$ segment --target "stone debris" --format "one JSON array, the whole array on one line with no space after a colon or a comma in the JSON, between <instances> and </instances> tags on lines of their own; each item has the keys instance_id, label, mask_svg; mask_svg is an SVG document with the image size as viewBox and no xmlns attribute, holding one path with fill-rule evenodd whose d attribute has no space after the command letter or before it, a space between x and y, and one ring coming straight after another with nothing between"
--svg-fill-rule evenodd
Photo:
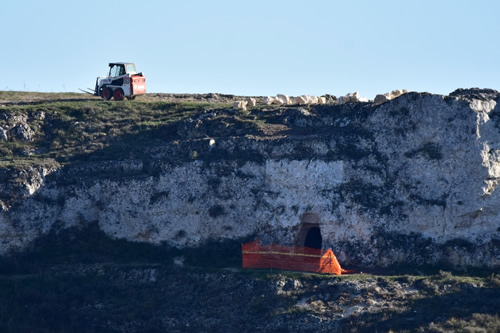
<instances>
[{"instance_id":1,"label":"stone debris","mask_svg":"<svg viewBox=\"0 0 500 333\"><path fill-rule=\"evenodd\" d=\"M268 96L263 99L263 103L267 105L303 105L326 104L335 104L336 100L335 96L329 95L319 96L321 97L309 95L291 96L282 94L278 94L276 97Z\"/></svg>"},{"instance_id":2,"label":"stone debris","mask_svg":"<svg viewBox=\"0 0 500 333\"><path fill-rule=\"evenodd\" d=\"M247 101L236 101L233 103L233 107L236 109L239 109L246 110L246 107L248 103Z\"/></svg>"},{"instance_id":3,"label":"stone debris","mask_svg":"<svg viewBox=\"0 0 500 333\"><path fill-rule=\"evenodd\" d=\"M268 105L272 105L275 99L274 97L268 96L269 97L265 97L264 100L264 104Z\"/></svg>"},{"instance_id":4,"label":"stone debris","mask_svg":"<svg viewBox=\"0 0 500 333\"><path fill-rule=\"evenodd\" d=\"M374 100L374 104L381 104L393 99L394 99L404 94L408 93L408 90L404 89L397 89L387 93L383 94L377 94Z\"/></svg>"},{"instance_id":5,"label":"stone debris","mask_svg":"<svg viewBox=\"0 0 500 333\"><path fill-rule=\"evenodd\" d=\"M249 97L246 99L247 105L248 107L252 107L256 106L256 98Z\"/></svg>"},{"instance_id":6,"label":"stone debris","mask_svg":"<svg viewBox=\"0 0 500 333\"><path fill-rule=\"evenodd\" d=\"M361 97L357 91L353 93L348 93L347 95L339 97L338 102L339 104L348 103L354 103L365 102L363 103L369 102L369 99L365 97Z\"/></svg>"},{"instance_id":7,"label":"stone debris","mask_svg":"<svg viewBox=\"0 0 500 333\"><path fill-rule=\"evenodd\" d=\"M304 95L300 95L295 97L282 94L278 94L275 96L268 96L263 99L263 104L270 105L305 105L328 104L360 103L366 103L371 102L371 100L362 96L356 91L337 98L335 96L326 94L322 96ZM398 97L409 92L405 89L396 89L389 93L376 95L374 102L376 104L380 104Z\"/></svg>"},{"instance_id":8,"label":"stone debris","mask_svg":"<svg viewBox=\"0 0 500 333\"><path fill-rule=\"evenodd\" d=\"M376 95L375 100L374 98L374 103L377 104L381 104L386 102L390 100L390 94L388 93L384 94L380 94Z\"/></svg>"},{"instance_id":9,"label":"stone debris","mask_svg":"<svg viewBox=\"0 0 500 333\"><path fill-rule=\"evenodd\" d=\"M1 127L0 128L0 140L8 141L9 138L8 133L8 129Z\"/></svg>"},{"instance_id":10,"label":"stone debris","mask_svg":"<svg viewBox=\"0 0 500 333\"><path fill-rule=\"evenodd\" d=\"M277 101L278 99L281 104L287 105L291 104L291 102L289 96L282 94L278 94L276 97Z\"/></svg>"},{"instance_id":11,"label":"stone debris","mask_svg":"<svg viewBox=\"0 0 500 333\"><path fill-rule=\"evenodd\" d=\"M34 139L34 132L31 128L30 126L25 123L21 123L13 127L10 132L12 133L12 135L23 141L32 142Z\"/></svg>"},{"instance_id":12,"label":"stone debris","mask_svg":"<svg viewBox=\"0 0 500 333\"><path fill-rule=\"evenodd\" d=\"M305 96L298 96L296 99L296 103L299 104L308 104L308 99L305 98Z\"/></svg>"},{"instance_id":13,"label":"stone debris","mask_svg":"<svg viewBox=\"0 0 500 333\"><path fill-rule=\"evenodd\" d=\"M33 142L35 138L35 132L32 127L27 123L33 119L26 114L16 114L8 112L2 113L2 118L6 120L6 124L0 127L0 140L8 141L13 139L17 139L26 142ZM38 119L42 117L45 119L45 112L37 112Z\"/></svg>"}]
</instances>

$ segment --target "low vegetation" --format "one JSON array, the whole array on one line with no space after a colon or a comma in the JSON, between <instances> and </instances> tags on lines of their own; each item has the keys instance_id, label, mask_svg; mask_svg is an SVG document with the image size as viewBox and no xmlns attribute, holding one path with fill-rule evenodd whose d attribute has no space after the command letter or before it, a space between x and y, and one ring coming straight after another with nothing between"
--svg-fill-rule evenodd
<instances>
[{"instance_id":1,"label":"low vegetation","mask_svg":"<svg viewBox=\"0 0 500 333\"><path fill-rule=\"evenodd\" d=\"M0 92L0 100L11 100L0 106L0 111L4 116L0 118L0 127L11 128L20 123L26 123L34 133L31 140L22 140L11 135L8 140L0 140L0 166L12 166L25 164L34 165L50 160L62 164L81 159L111 159L119 156L123 158L132 157L142 151L145 143L150 143L163 138L169 130L168 125L176 121L188 118L195 113L218 106L205 103L184 103L162 102L144 100L115 102L109 102L79 94L58 95L58 99L51 95L42 95L43 99L37 96L24 98L32 102L21 102L23 93ZM106 155L100 154L101 150Z\"/></svg>"}]
</instances>

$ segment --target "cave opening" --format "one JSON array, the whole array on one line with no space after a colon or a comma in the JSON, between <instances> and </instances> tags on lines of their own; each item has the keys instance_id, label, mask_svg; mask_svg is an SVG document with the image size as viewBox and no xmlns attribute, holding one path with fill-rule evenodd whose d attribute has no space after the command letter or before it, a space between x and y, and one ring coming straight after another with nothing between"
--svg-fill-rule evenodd
<instances>
[{"instance_id":1,"label":"cave opening","mask_svg":"<svg viewBox=\"0 0 500 333\"><path fill-rule=\"evenodd\" d=\"M307 247L317 249L322 249L322 238L321 231L319 223L319 218L316 214L308 213L302 216L301 221L299 232L296 241L296 246Z\"/></svg>"},{"instance_id":2,"label":"cave opening","mask_svg":"<svg viewBox=\"0 0 500 333\"><path fill-rule=\"evenodd\" d=\"M306 235L304 243L304 247L307 247L317 249L321 249L322 247L322 239L321 232L319 227L314 227L310 228Z\"/></svg>"}]
</instances>

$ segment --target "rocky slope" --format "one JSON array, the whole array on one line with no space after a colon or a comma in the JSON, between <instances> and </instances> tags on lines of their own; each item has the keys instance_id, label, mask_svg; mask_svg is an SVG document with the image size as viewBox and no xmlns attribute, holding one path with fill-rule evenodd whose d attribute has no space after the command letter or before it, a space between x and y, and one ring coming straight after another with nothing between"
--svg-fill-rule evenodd
<instances>
[{"instance_id":1,"label":"rocky slope","mask_svg":"<svg viewBox=\"0 0 500 333\"><path fill-rule=\"evenodd\" d=\"M496 191L500 177L500 95L495 90L458 90L447 96L411 92L382 104L354 103L311 106L258 106L245 111L233 110L229 105L209 104L183 111L183 104L128 102L118 105L95 100L59 102L58 109L31 103L29 109L7 102L0 110L3 145L14 145L12 161L22 160L22 163L4 163L0 193L0 253L27 248L36 239L51 230L97 222L101 230L112 237L157 244L164 243L178 247L197 246L211 240L262 238L266 242L276 242L286 245L298 244L305 224L320 227L323 247L332 247L342 264L361 267L385 267L395 265L451 264L455 267L483 266L493 268L500 266L500 193ZM114 134L125 119L135 112L142 121L149 106L154 112L155 125L144 130L133 128ZM66 149L70 139L57 137L61 131L80 133L83 137L69 157L51 154L52 149ZM115 118L109 125L96 124L92 119L112 110ZM176 119L157 120L173 108L180 113ZM51 145L42 142L50 137Z\"/></svg>"},{"instance_id":2,"label":"rocky slope","mask_svg":"<svg viewBox=\"0 0 500 333\"><path fill-rule=\"evenodd\" d=\"M496 311L499 305L499 288L493 289L481 278L471 278L437 275L428 280L420 277L384 277L362 276L355 280L307 275L295 276L289 273L201 272L154 265L125 265L95 264L97 265L60 266L51 270L49 279L37 275L24 277L19 281L3 279L3 284L13 288L2 297L11 304L0 303L0 327L3 332L179 332L222 332L227 331L256 332L389 332L497 332L500 327L500 319ZM17 295L10 292L17 284ZM33 289L33 285L39 286L39 291Z\"/></svg>"},{"instance_id":3,"label":"rocky slope","mask_svg":"<svg viewBox=\"0 0 500 333\"><path fill-rule=\"evenodd\" d=\"M470 271L468 275L457 275L446 271L422 272L415 271L406 275L388 275L386 270L376 275L362 274L336 276L268 270L241 270L237 242L227 241L195 248L175 249L164 245L160 246L110 239L93 223L84 228L70 228L41 237L29 251L0 262L0 331L5 332L191 332L256 332L497 332L500 328L500 276L496 274L480 274Z\"/></svg>"}]
</instances>

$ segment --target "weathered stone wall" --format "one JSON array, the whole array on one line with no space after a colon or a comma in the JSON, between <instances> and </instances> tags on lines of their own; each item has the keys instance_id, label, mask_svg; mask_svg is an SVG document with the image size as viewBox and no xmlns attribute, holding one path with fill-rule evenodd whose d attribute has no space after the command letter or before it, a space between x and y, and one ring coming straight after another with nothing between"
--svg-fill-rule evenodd
<instances>
[{"instance_id":1,"label":"weathered stone wall","mask_svg":"<svg viewBox=\"0 0 500 333\"><path fill-rule=\"evenodd\" d=\"M270 138L256 138L250 135L218 137L210 140L193 134L212 120L206 114L177 126L182 141L168 142L150 149L148 160L131 160L81 164L65 167L56 172L38 171L38 184L10 207L5 207L0 216L0 253L21 249L53 227L64 227L98 221L101 229L111 236L137 241L164 242L177 246L194 246L210 239L239 239L260 237L265 241L291 245L296 243L303 216L316 216L320 226L324 247L332 247L342 262L354 265L385 266L397 264L434 264L443 261L459 266L500 266L500 194L496 190L500 176L500 105L497 91L456 91L449 96L410 93L380 105L361 103L305 108L285 108L276 113L275 122L287 125L290 130Z\"/></svg>"}]
</instances>

